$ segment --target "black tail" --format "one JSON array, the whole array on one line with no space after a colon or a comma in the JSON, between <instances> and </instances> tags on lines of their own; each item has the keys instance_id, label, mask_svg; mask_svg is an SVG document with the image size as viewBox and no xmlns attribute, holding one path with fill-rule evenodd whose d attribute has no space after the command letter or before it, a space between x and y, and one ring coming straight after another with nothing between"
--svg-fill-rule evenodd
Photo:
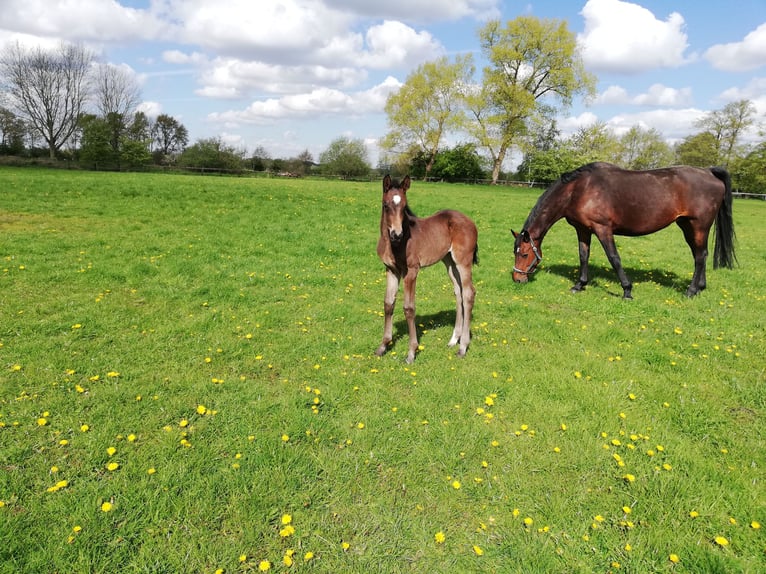
<instances>
[{"instance_id":1,"label":"black tail","mask_svg":"<svg viewBox=\"0 0 766 574\"><path fill-rule=\"evenodd\" d=\"M725 192L723 200L716 217L716 225L714 251L713 258L714 268L722 267L733 268L736 259L734 243L735 234L734 229L732 211L732 204L733 200L730 175L727 170L721 167L712 167L710 170L714 176L723 182L725 187Z\"/></svg>"},{"instance_id":2,"label":"black tail","mask_svg":"<svg viewBox=\"0 0 766 574\"><path fill-rule=\"evenodd\" d=\"M478 243L477 243L474 250L473 257L473 264L477 264L479 263L478 250Z\"/></svg>"}]
</instances>

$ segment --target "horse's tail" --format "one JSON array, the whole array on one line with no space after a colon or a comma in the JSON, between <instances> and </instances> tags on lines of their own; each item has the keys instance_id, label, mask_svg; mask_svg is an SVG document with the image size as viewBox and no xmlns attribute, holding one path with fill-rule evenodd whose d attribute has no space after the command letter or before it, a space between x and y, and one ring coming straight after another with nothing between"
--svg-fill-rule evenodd
<instances>
[{"instance_id":1,"label":"horse's tail","mask_svg":"<svg viewBox=\"0 0 766 574\"><path fill-rule=\"evenodd\" d=\"M714 251L713 258L714 268L722 267L733 268L736 259L734 243L735 234L734 229L732 211L732 206L733 198L731 184L731 177L727 170L722 167L712 167L710 170L714 176L724 183L725 189L723 200L716 217L716 225Z\"/></svg>"},{"instance_id":2,"label":"horse's tail","mask_svg":"<svg viewBox=\"0 0 766 574\"><path fill-rule=\"evenodd\" d=\"M473 260L472 258L473 264L477 265L479 263L478 248L479 250L478 243L477 243L474 249L473 256Z\"/></svg>"}]
</instances>

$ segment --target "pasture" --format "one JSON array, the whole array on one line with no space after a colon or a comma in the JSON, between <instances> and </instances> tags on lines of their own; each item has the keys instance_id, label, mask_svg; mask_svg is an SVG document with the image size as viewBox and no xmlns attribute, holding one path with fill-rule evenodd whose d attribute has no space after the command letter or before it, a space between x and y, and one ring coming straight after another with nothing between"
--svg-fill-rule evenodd
<instances>
[{"instance_id":1,"label":"pasture","mask_svg":"<svg viewBox=\"0 0 766 574\"><path fill-rule=\"evenodd\" d=\"M694 269L688 247L676 225L647 237L616 239L626 271L634 282L633 301L623 300L621 286L595 241L591 258L591 284L579 295L568 292L577 274L576 233L562 220L546 236L540 268L528 285L514 285L511 227L519 230L541 190L413 183L407 196L418 216L449 206L472 217L480 230L472 345L462 360L448 346L456 307L450 281L441 264L420 272L416 309L421 349L413 365L406 365L407 333L399 295L394 317L394 346L383 358L373 355L382 335L385 273L375 251L379 230L381 183L69 172L2 168L0 178L0 572L382 572L761 572L766 570L765 410L766 406L766 201L734 200L738 268L708 271L708 289L692 300L684 295Z\"/></svg>"}]
</instances>

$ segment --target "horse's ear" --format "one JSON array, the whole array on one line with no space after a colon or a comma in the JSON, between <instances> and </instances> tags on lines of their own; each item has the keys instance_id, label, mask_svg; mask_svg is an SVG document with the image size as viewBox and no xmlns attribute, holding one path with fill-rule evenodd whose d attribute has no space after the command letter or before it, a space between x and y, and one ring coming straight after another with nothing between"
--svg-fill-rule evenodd
<instances>
[{"instance_id":1,"label":"horse's ear","mask_svg":"<svg viewBox=\"0 0 766 574\"><path fill-rule=\"evenodd\" d=\"M518 234L519 235L515 230L511 229L511 232L514 238L518 238Z\"/></svg>"},{"instance_id":2,"label":"horse's ear","mask_svg":"<svg viewBox=\"0 0 766 574\"><path fill-rule=\"evenodd\" d=\"M406 175L404 179L401 184L401 190L406 193L410 186L411 181L409 175Z\"/></svg>"},{"instance_id":3,"label":"horse's ear","mask_svg":"<svg viewBox=\"0 0 766 574\"><path fill-rule=\"evenodd\" d=\"M383 193L386 193L391 187L391 178L389 174L386 174L383 179L382 186L383 184Z\"/></svg>"}]
</instances>

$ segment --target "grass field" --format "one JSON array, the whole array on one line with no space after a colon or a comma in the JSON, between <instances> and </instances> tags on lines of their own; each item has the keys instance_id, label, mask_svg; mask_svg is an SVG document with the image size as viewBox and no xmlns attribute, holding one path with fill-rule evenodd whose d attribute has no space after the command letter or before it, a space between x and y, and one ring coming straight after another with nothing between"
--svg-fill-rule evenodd
<instances>
[{"instance_id":1,"label":"grass field","mask_svg":"<svg viewBox=\"0 0 766 574\"><path fill-rule=\"evenodd\" d=\"M67 172L3 168L0 179L0 572L58 573L101 572L429 572L766 572L765 410L766 406L766 201L735 200L739 268L708 271L708 290L692 300L683 296L694 265L676 226L648 237L617 239L635 299L627 301L601 250L593 247L591 285L581 295L569 293L577 268L576 234L564 221L554 226L544 242L541 269L527 286L511 282L512 228L520 229L540 190L413 183L408 200L419 215L449 206L467 212L478 224L480 252L472 346L462 361L447 346L455 314L452 287L442 265L421 272L417 302L422 349L413 365L406 365L406 327L400 301L395 314L395 346L381 359L372 355L382 336L385 275L377 256L380 183Z\"/></svg>"}]
</instances>

